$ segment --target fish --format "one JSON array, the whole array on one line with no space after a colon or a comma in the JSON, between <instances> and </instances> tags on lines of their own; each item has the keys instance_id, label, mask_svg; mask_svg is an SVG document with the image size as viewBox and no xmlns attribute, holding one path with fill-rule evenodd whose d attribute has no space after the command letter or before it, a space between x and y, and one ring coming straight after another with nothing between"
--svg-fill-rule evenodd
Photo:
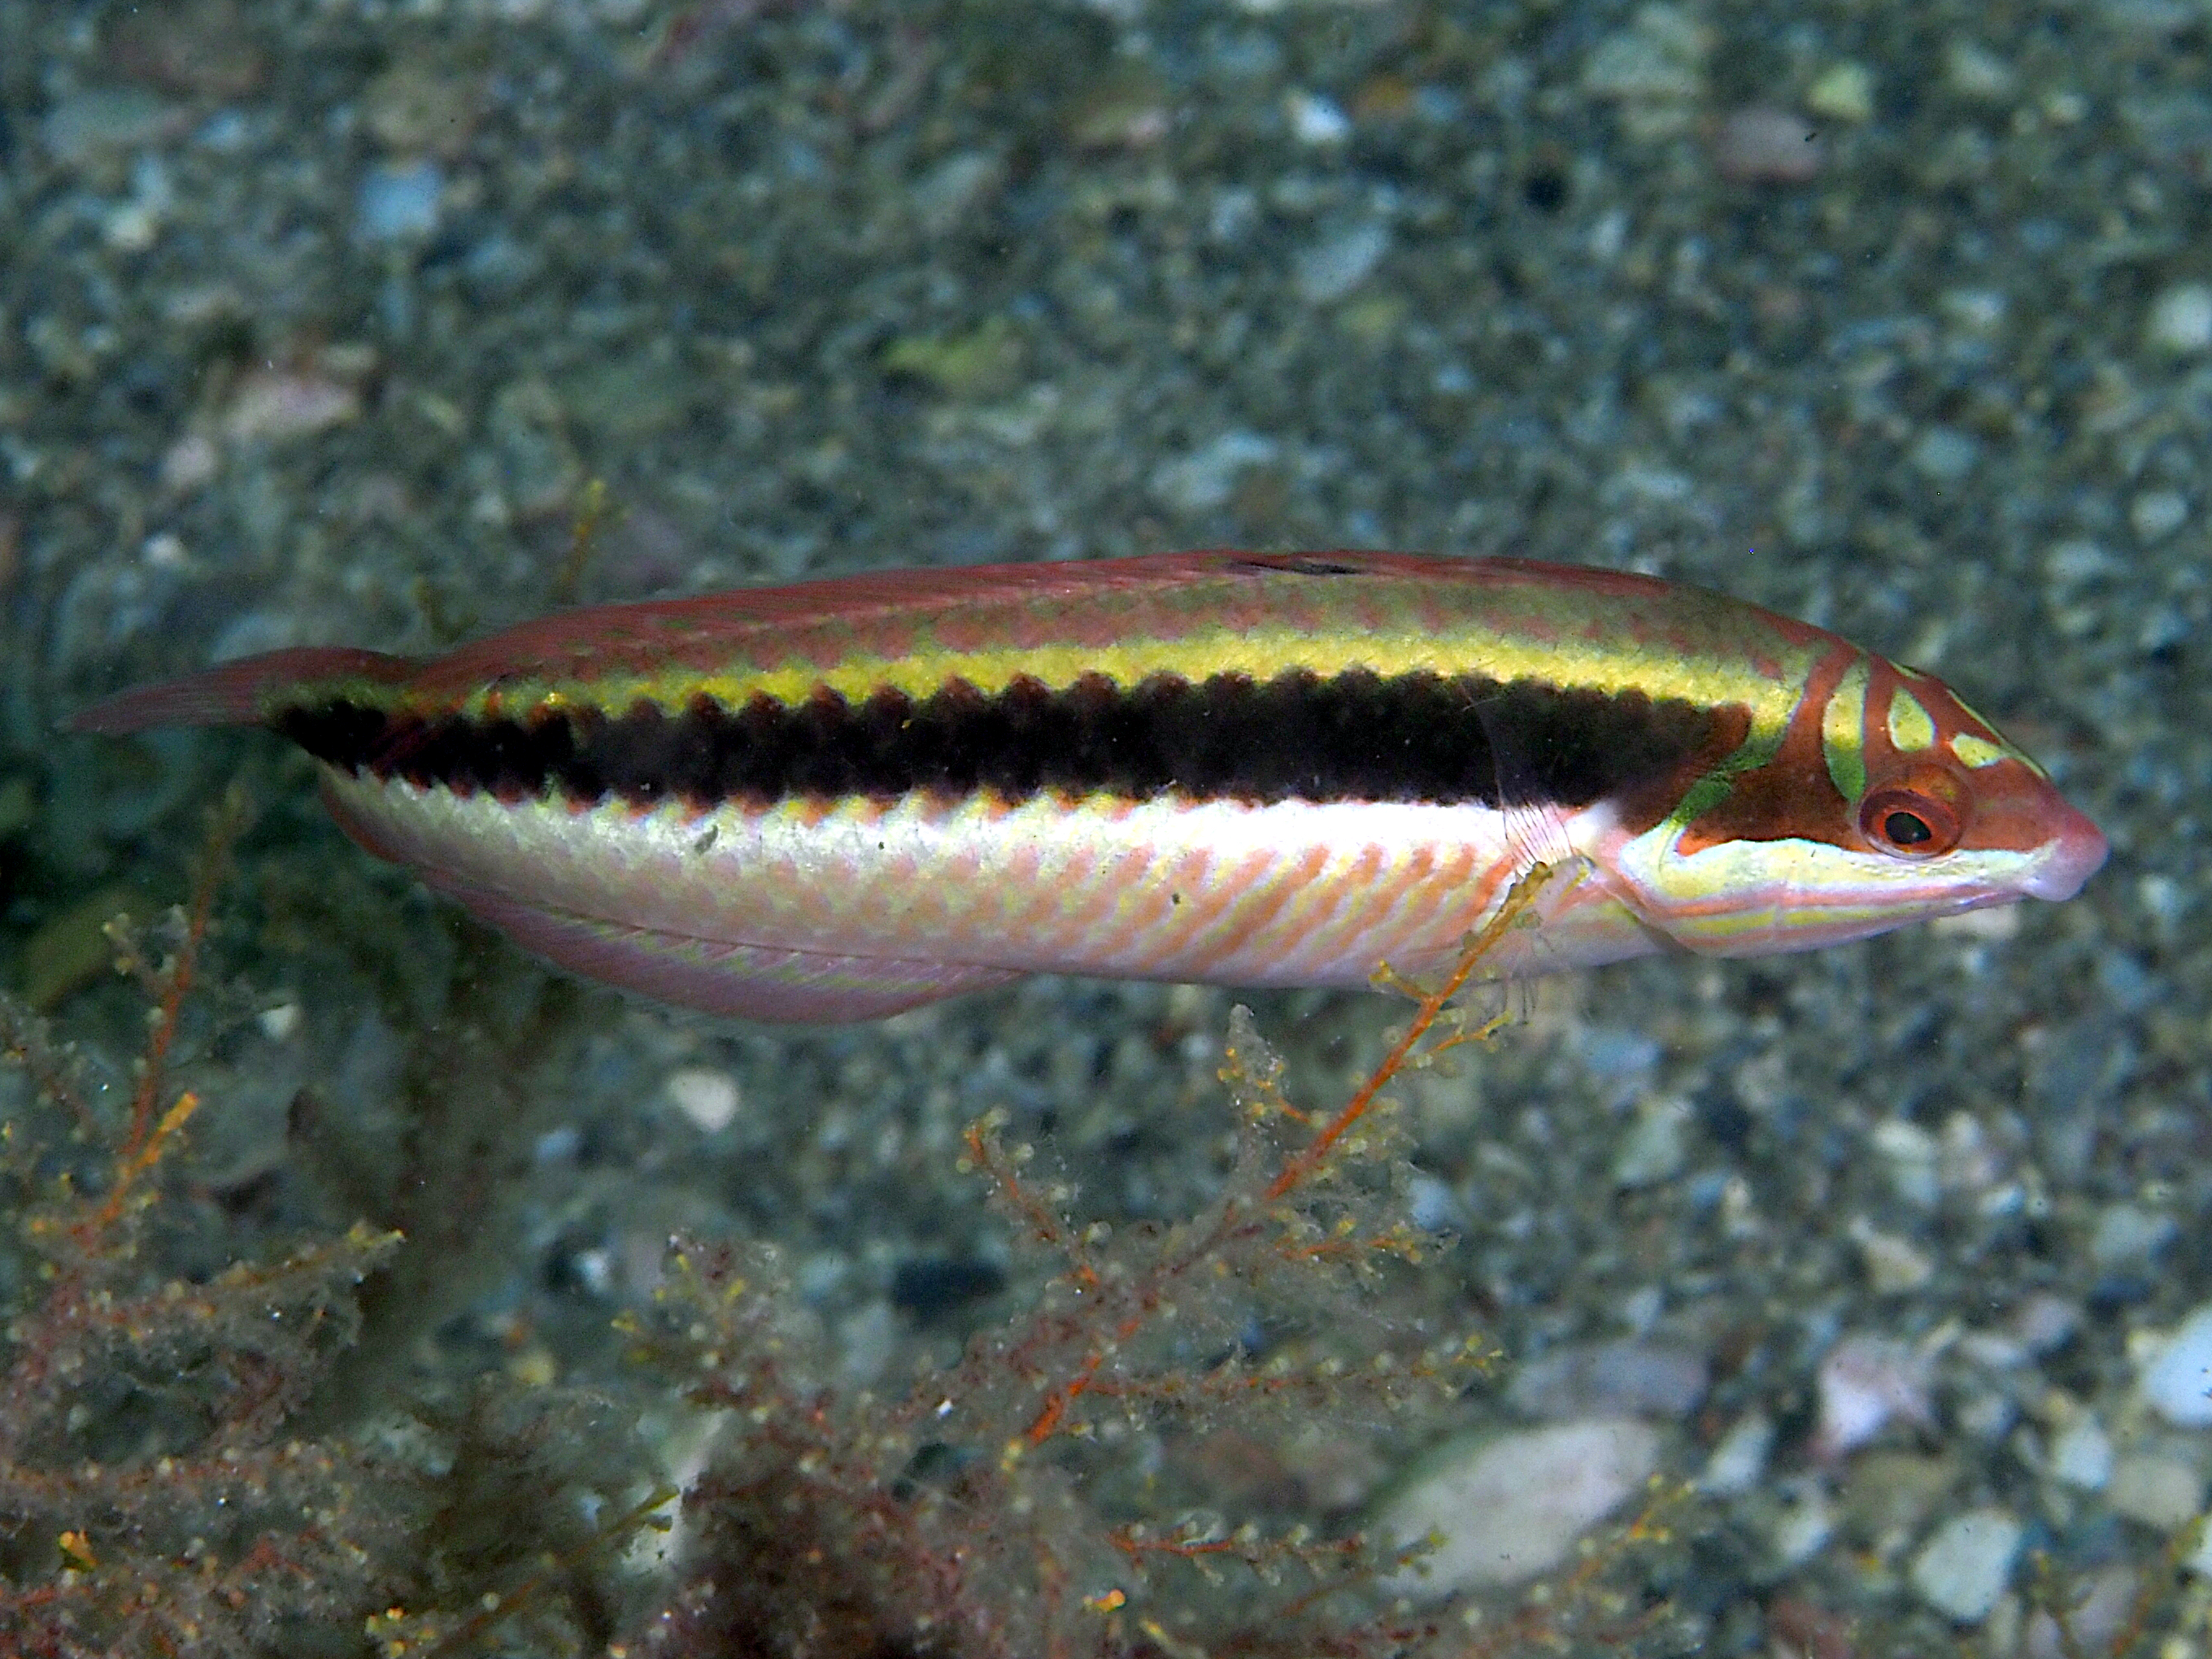
<instances>
[{"instance_id":1,"label":"fish","mask_svg":"<svg viewBox=\"0 0 2212 1659\"><path fill-rule=\"evenodd\" d=\"M1815 948L1989 905L2072 897L2106 859L2106 840L2039 766L1941 682L1813 626L1716 592L1640 575L1502 558L1213 550L1077 562L901 570L553 614L422 659L336 646L282 649L112 696L66 722L76 732L119 734L171 725L259 724L314 757L327 807L352 839L561 968L672 1004L765 1022L870 1019L1041 972L1251 987L1340 987L1442 971L1528 871L1565 872L1483 966L1516 977L1670 951L1727 958Z\"/></svg>"}]
</instances>

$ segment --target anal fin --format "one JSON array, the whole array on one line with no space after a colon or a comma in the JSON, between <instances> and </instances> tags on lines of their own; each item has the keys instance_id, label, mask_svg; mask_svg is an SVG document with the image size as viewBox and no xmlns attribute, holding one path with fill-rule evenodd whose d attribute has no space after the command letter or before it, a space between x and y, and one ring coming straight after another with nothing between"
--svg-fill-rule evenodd
<instances>
[{"instance_id":1,"label":"anal fin","mask_svg":"<svg viewBox=\"0 0 2212 1659\"><path fill-rule=\"evenodd\" d=\"M708 1013L766 1022L823 1024L873 1019L952 996L1001 984L1018 975L1008 970L968 965L852 957L713 940L608 921L541 908L436 871L422 870L421 878L526 949L579 975Z\"/></svg>"}]
</instances>

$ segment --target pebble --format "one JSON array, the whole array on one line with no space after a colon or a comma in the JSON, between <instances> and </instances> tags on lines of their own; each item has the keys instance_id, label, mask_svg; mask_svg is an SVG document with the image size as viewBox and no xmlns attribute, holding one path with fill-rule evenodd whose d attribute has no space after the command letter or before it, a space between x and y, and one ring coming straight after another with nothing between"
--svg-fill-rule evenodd
<instances>
[{"instance_id":1,"label":"pebble","mask_svg":"<svg viewBox=\"0 0 2212 1659\"><path fill-rule=\"evenodd\" d=\"M2193 283L2172 285L2155 297L2147 317L2144 331L2147 343L2156 349L2174 356L2194 356L2212 349L2212 285Z\"/></svg>"},{"instance_id":2,"label":"pebble","mask_svg":"<svg viewBox=\"0 0 2212 1659\"><path fill-rule=\"evenodd\" d=\"M163 489L173 495L186 494L197 489L214 477L220 465L220 453L214 441L204 433L191 432L180 438L165 452L160 462L159 477Z\"/></svg>"},{"instance_id":3,"label":"pebble","mask_svg":"<svg viewBox=\"0 0 2212 1659\"><path fill-rule=\"evenodd\" d=\"M1287 93L1285 101L1285 112L1292 135L1299 143L1310 146L1333 145L1344 142L1352 133L1352 121L1337 104L1328 97L1301 91Z\"/></svg>"},{"instance_id":4,"label":"pebble","mask_svg":"<svg viewBox=\"0 0 2212 1659\"><path fill-rule=\"evenodd\" d=\"M2008 98L2018 89L2018 76L2009 64L1987 49L1971 41L1954 40L1946 57L1950 88L1963 98L1983 102L1997 102Z\"/></svg>"},{"instance_id":5,"label":"pebble","mask_svg":"<svg viewBox=\"0 0 2212 1659\"><path fill-rule=\"evenodd\" d=\"M2008 1511L1993 1507L1971 1510L1944 1522L1915 1559L1909 1574L1913 1589L1927 1604L1959 1624L1977 1624L1988 1616L2007 1586L2025 1534L2022 1523Z\"/></svg>"},{"instance_id":6,"label":"pebble","mask_svg":"<svg viewBox=\"0 0 2212 1659\"><path fill-rule=\"evenodd\" d=\"M1712 153L1715 168L1722 178L1735 183L1784 185L1806 183L1818 175L1826 155L1816 128L1808 119L1791 112L1769 106L1752 106L1733 111L1722 122L1714 137Z\"/></svg>"},{"instance_id":7,"label":"pebble","mask_svg":"<svg viewBox=\"0 0 2212 1659\"><path fill-rule=\"evenodd\" d=\"M1963 1436L1994 1443L2008 1433L2019 1419L2018 1404L2006 1393L1996 1389L1978 1389L1968 1394L1958 1404L1953 1416L1957 1428Z\"/></svg>"},{"instance_id":8,"label":"pebble","mask_svg":"<svg viewBox=\"0 0 2212 1659\"><path fill-rule=\"evenodd\" d=\"M1848 1232L1857 1248L1870 1285L1878 1295L1889 1295L1920 1288L1934 1276L1934 1263L1929 1255L1903 1237L1878 1231L1863 1217L1854 1218Z\"/></svg>"},{"instance_id":9,"label":"pebble","mask_svg":"<svg viewBox=\"0 0 2212 1659\"><path fill-rule=\"evenodd\" d=\"M2139 1587L2136 1571L2123 1565L2103 1568L2086 1582L2059 1585L2056 1604L2067 1611L2063 1628L2049 1610L2039 1608L2028 1619L2025 1649L2029 1659L2075 1659L2075 1656L2107 1654L2117 1650L2117 1641L2132 1614Z\"/></svg>"},{"instance_id":10,"label":"pebble","mask_svg":"<svg viewBox=\"0 0 2212 1659\"><path fill-rule=\"evenodd\" d=\"M1580 1536L1636 1494L1658 1468L1659 1438L1654 1429L1633 1421L1598 1419L1487 1438L1471 1437L1449 1443L1384 1508L1377 1529L1398 1549L1432 1538L1440 1540L1415 1569L1386 1581L1385 1589L1415 1600L1433 1601L1467 1589L1522 1583L1561 1564Z\"/></svg>"},{"instance_id":11,"label":"pebble","mask_svg":"<svg viewBox=\"0 0 2212 1659\"><path fill-rule=\"evenodd\" d=\"M1158 76L1135 66L1127 66L1119 73L1112 72L1079 94L1066 115L1063 131L1077 149L1086 150L1141 149L1157 143L1171 131L1175 117L1173 94Z\"/></svg>"},{"instance_id":12,"label":"pebble","mask_svg":"<svg viewBox=\"0 0 2212 1659\"><path fill-rule=\"evenodd\" d=\"M2139 540L2146 544L2160 541L2177 530L2188 520L2189 507L2187 499L2177 490L2153 489L2139 493L2130 504L2130 522Z\"/></svg>"},{"instance_id":13,"label":"pebble","mask_svg":"<svg viewBox=\"0 0 2212 1659\"><path fill-rule=\"evenodd\" d=\"M705 1133L712 1134L726 1127L736 1116L741 1102L738 1082L726 1072L708 1067L682 1067L671 1073L663 1085L665 1094L681 1113Z\"/></svg>"},{"instance_id":14,"label":"pebble","mask_svg":"<svg viewBox=\"0 0 2212 1659\"><path fill-rule=\"evenodd\" d=\"M1853 1536L1884 1557L1894 1555L1922 1529L1958 1483L1960 1465L1952 1457L1895 1450L1874 1450L1855 1462L1838 1496L1841 1516Z\"/></svg>"},{"instance_id":15,"label":"pebble","mask_svg":"<svg viewBox=\"0 0 2212 1659\"><path fill-rule=\"evenodd\" d=\"M1889 1164L1889 1179L1899 1197L1917 1207L1932 1208L1941 1199L1941 1144L1932 1133L1907 1120L1893 1118L1877 1122L1871 1134L1871 1143Z\"/></svg>"},{"instance_id":16,"label":"pebble","mask_svg":"<svg viewBox=\"0 0 2212 1659\"><path fill-rule=\"evenodd\" d=\"M2212 1427L2212 1304L2206 1304L2191 1312L2157 1351L2142 1373L2141 1386L2147 1402L2167 1422L2183 1429Z\"/></svg>"},{"instance_id":17,"label":"pebble","mask_svg":"<svg viewBox=\"0 0 2212 1659\"><path fill-rule=\"evenodd\" d=\"M1874 77L1869 67L1853 61L1844 61L1830 66L1814 79L1807 92L1806 106L1812 113L1834 120L1858 124L1870 120L1874 112Z\"/></svg>"},{"instance_id":18,"label":"pebble","mask_svg":"<svg viewBox=\"0 0 2212 1659\"><path fill-rule=\"evenodd\" d=\"M920 381L941 394L957 399L984 399L1005 396L1019 385L1027 354L1019 330L1004 317L991 317L963 333L905 335L893 338L883 346L878 360L887 373ZM660 380L670 379L665 368L647 371Z\"/></svg>"},{"instance_id":19,"label":"pebble","mask_svg":"<svg viewBox=\"0 0 2212 1659\"><path fill-rule=\"evenodd\" d=\"M1835 1534L1837 1520L1832 1503L1817 1483L1809 1483L1785 1495L1788 1499L1772 1517L1769 1528L1768 1547L1778 1565L1784 1571L1803 1565L1824 1549Z\"/></svg>"},{"instance_id":20,"label":"pebble","mask_svg":"<svg viewBox=\"0 0 2212 1659\"><path fill-rule=\"evenodd\" d=\"M1525 1364L1515 1372L1507 1396L1516 1407L1534 1417L1547 1419L1629 1417L1676 1419L1687 1416L1704 1398L1711 1380L1705 1357L1687 1349L1639 1340L1618 1340L1558 1348Z\"/></svg>"},{"instance_id":21,"label":"pebble","mask_svg":"<svg viewBox=\"0 0 2212 1659\"><path fill-rule=\"evenodd\" d=\"M407 162L374 165L365 171L356 192L356 227L362 240L373 242L428 237L437 227L444 189L443 173L435 162L426 159Z\"/></svg>"},{"instance_id":22,"label":"pebble","mask_svg":"<svg viewBox=\"0 0 2212 1659\"><path fill-rule=\"evenodd\" d=\"M1712 46L1712 32L1681 9L1662 3L1640 6L1631 25L1601 40L1586 61L1581 82L1586 93L1619 106L1624 130L1632 137L1646 141L1673 136L1687 130L1705 88L1704 68Z\"/></svg>"},{"instance_id":23,"label":"pebble","mask_svg":"<svg viewBox=\"0 0 2212 1659\"><path fill-rule=\"evenodd\" d=\"M2193 1518L2203 1506L2204 1481L2193 1466L2172 1457L2153 1453L2121 1456L2112 1466L2106 1493L2106 1501L2114 1512L2162 1532L2172 1532Z\"/></svg>"},{"instance_id":24,"label":"pebble","mask_svg":"<svg viewBox=\"0 0 2212 1659\"><path fill-rule=\"evenodd\" d=\"M1346 297L1367 279L1391 246L1387 227L1370 221L1303 250L1293 263L1293 283L1301 297L1310 304L1327 304Z\"/></svg>"},{"instance_id":25,"label":"pebble","mask_svg":"<svg viewBox=\"0 0 2212 1659\"><path fill-rule=\"evenodd\" d=\"M1944 291L1938 302L1947 319L1966 333L1985 336L1995 332L2005 319L2008 308L2008 298L2001 289L1980 288L1955 288Z\"/></svg>"},{"instance_id":26,"label":"pebble","mask_svg":"<svg viewBox=\"0 0 2212 1659\"><path fill-rule=\"evenodd\" d=\"M915 182L908 198L919 224L931 236L944 235L956 228L971 207L986 199L1004 181L1006 168L1000 157L984 151L970 150L954 154L933 166Z\"/></svg>"},{"instance_id":27,"label":"pebble","mask_svg":"<svg viewBox=\"0 0 2212 1659\"><path fill-rule=\"evenodd\" d=\"M362 411L359 396L350 386L310 371L264 370L249 374L240 382L223 417L223 434L233 441L277 441L312 435L356 419Z\"/></svg>"},{"instance_id":28,"label":"pebble","mask_svg":"<svg viewBox=\"0 0 2212 1659\"><path fill-rule=\"evenodd\" d=\"M2158 1255L2177 1237L2178 1226L2171 1217L2123 1203L2109 1206L2100 1213L2088 1245L2089 1258L2099 1268L2107 1270L2143 1267Z\"/></svg>"},{"instance_id":29,"label":"pebble","mask_svg":"<svg viewBox=\"0 0 2212 1659\"><path fill-rule=\"evenodd\" d=\"M850 1388L865 1389L882 1376L896 1354L899 1336L897 1313L885 1299L875 1298L839 1321L836 1329L838 1367L842 1380Z\"/></svg>"},{"instance_id":30,"label":"pebble","mask_svg":"<svg viewBox=\"0 0 2212 1659\"><path fill-rule=\"evenodd\" d=\"M1667 1182L1680 1173L1687 1159L1686 1133L1694 1112L1689 1103L1676 1097L1658 1097L1640 1105L1635 1123L1623 1139L1611 1170L1616 1185L1634 1190Z\"/></svg>"},{"instance_id":31,"label":"pebble","mask_svg":"<svg viewBox=\"0 0 2212 1659\"><path fill-rule=\"evenodd\" d=\"M1180 512L1194 513L1215 509L1227 501L1246 469L1273 462L1279 453L1279 446L1271 440L1249 431L1235 430L1221 434L1200 448L1156 469L1150 481L1151 491L1165 505Z\"/></svg>"},{"instance_id":32,"label":"pebble","mask_svg":"<svg viewBox=\"0 0 2212 1659\"><path fill-rule=\"evenodd\" d=\"M1935 483L1956 483L1972 471L1980 456L1981 446L1975 438L1954 428L1938 425L1928 427L1913 446L1910 459L1917 471Z\"/></svg>"},{"instance_id":33,"label":"pebble","mask_svg":"<svg viewBox=\"0 0 2212 1659\"><path fill-rule=\"evenodd\" d=\"M1856 1334L1838 1341L1821 1360L1817 1375L1818 1421L1813 1442L1816 1455L1838 1458L1877 1437L1894 1419L1924 1426L1933 1422L1929 1391L1932 1367L1929 1357L1902 1341Z\"/></svg>"},{"instance_id":34,"label":"pebble","mask_svg":"<svg viewBox=\"0 0 2212 1659\"><path fill-rule=\"evenodd\" d=\"M2101 1491L2112 1478L2115 1462L2112 1443L2100 1419L2094 1413L2081 1412L2067 1423L2051 1443L2049 1466L2053 1478L2085 1491Z\"/></svg>"},{"instance_id":35,"label":"pebble","mask_svg":"<svg viewBox=\"0 0 2212 1659\"><path fill-rule=\"evenodd\" d=\"M65 165L81 165L105 154L164 142L179 135L190 124L188 112L138 88L99 88L70 94L55 104L40 125L40 139L51 155Z\"/></svg>"},{"instance_id":36,"label":"pebble","mask_svg":"<svg viewBox=\"0 0 2212 1659\"><path fill-rule=\"evenodd\" d=\"M1709 1495L1723 1498L1741 1496L1755 1489L1763 1474L1777 1437L1776 1425L1765 1413L1753 1409L1737 1420L1717 1443L1699 1479L1699 1487Z\"/></svg>"}]
</instances>

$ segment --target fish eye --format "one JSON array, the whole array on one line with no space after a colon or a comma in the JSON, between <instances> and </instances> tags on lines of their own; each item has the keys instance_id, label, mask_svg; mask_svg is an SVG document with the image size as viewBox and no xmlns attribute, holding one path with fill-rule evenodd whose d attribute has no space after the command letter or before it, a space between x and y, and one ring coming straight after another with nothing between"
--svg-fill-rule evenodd
<instances>
[{"instance_id":1,"label":"fish eye","mask_svg":"<svg viewBox=\"0 0 2212 1659\"><path fill-rule=\"evenodd\" d=\"M1878 787L1868 793L1859 807L1859 827L1868 840L1881 850L1904 857L1927 858L1948 853L1957 846L1964 831L1957 784L1948 775L1934 769L1917 769L1911 774Z\"/></svg>"}]
</instances>

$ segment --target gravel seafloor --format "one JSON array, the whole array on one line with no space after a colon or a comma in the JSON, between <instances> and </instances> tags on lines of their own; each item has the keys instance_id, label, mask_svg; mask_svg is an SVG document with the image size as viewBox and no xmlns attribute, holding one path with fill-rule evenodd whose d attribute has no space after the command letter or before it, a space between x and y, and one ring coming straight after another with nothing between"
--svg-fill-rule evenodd
<instances>
[{"instance_id":1,"label":"gravel seafloor","mask_svg":"<svg viewBox=\"0 0 2212 1659\"><path fill-rule=\"evenodd\" d=\"M128 1031L85 929L131 896L175 898L201 805L242 768L261 801L226 962L271 1010L226 1057L243 1100L217 1146L246 1186L283 1164L286 1103L310 1081L341 1110L382 1100L414 1035L390 1011L485 947L319 821L304 766L234 735L115 744L53 736L55 718L94 693L250 650L314 641L422 651L550 607L904 564L1085 557L1206 544L1517 553L1694 580L1821 623L1943 675L2040 759L2113 840L2112 861L2083 896L1758 964L1651 961L1552 986L1464 1080L1413 1091L1433 1215L1463 1230L1442 1291L1509 1358L1459 1426L1642 1412L1679 1475L1728 1454L1705 1503L1726 1540L1686 1589L1711 1652L1763 1652L1820 1608L1857 1621L1858 1651L2059 1652L2027 1595L2088 1596L2109 1622L2203 1506L2212 1437L2141 1395L2164 1334L2212 1297L2206 1122L2212 991L2203 811L2211 787L2212 11L2182 0L2001 5L840 4L526 0L85 5L0 2L0 975L88 1031ZM411 1334L410 1365L618 1376L608 1325L674 1225L779 1238L860 1377L990 1311L1006 1243L952 1164L959 1127L992 1105L1056 1141L1098 1215L1187 1214L1211 1182L1212 1055L1231 998L1212 992L1043 981L869 1027L799 1036L713 1025L597 994L436 1328ZM1341 1092L1401 1011L1376 997L1251 998L1311 1098ZM1625 1340L1630 1396L1565 1359ZM568 556L589 480L610 503L588 560ZM2185 1572L2170 1614L2197 1653L2203 1597Z\"/></svg>"}]
</instances>

